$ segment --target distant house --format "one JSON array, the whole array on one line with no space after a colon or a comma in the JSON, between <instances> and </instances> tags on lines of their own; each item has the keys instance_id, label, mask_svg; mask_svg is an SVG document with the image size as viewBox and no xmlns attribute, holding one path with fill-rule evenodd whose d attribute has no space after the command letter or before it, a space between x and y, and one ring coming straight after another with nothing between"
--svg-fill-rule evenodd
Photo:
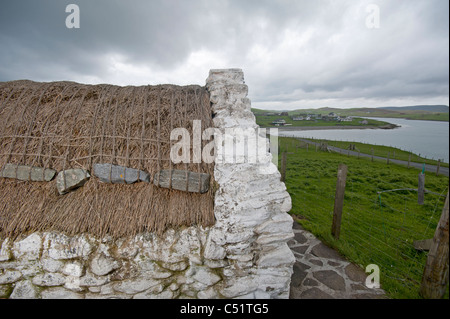
<instances>
[{"instance_id":1,"label":"distant house","mask_svg":"<svg viewBox=\"0 0 450 319\"><path fill-rule=\"evenodd\" d=\"M272 122L272 124L276 126L284 126L286 123L287 122L283 119L279 119Z\"/></svg>"},{"instance_id":2,"label":"distant house","mask_svg":"<svg viewBox=\"0 0 450 319\"><path fill-rule=\"evenodd\" d=\"M322 120L329 122L330 121L339 121L340 119L340 117L332 112L333 116L329 115L326 115L322 116Z\"/></svg>"},{"instance_id":3,"label":"distant house","mask_svg":"<svg viewBox=\"0 0 450 319\"><path fill-rule=\"evenodd\" d=\"M281 116L289 116L288 112L282 112L278 114Z\"/></svg>"},{"instance_id":4,"label":"distant house","mask_svg":"<svg viewBox=\"0 0 450 319\"><path fill-rule=\"evenodd\" d=\"M347 117L343 118L340 118L340 121L343 122L349 122L353 121L353 118L351 117Z\"/></svg>"},{"instance_id":5,"label":"distant house","mask_svg":"<svg viewBox=\"0 0 450 319\"><path fill-rule=\"evenodd\" d=\"M297 117L293 117L292 120L295 121L300 121L304 120L304 117L302 116L295 116Z\"/></svg>"},{"instance_id":6,"label":"distant house","mask_svg":"<svg viewBox=\"0 0 450 319\"><path fill-rule=\"evenodd\" d=\"M368 124L368 121L367 120L363 120L358 122L361 124L366 125Z\"/></svg>"}]
</instances>

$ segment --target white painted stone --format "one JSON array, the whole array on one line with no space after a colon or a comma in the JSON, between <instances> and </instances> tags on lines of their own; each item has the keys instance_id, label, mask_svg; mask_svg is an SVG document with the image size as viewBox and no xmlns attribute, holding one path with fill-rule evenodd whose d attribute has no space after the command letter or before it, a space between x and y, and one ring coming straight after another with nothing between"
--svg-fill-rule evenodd
<instances>
[{"instance_id":1,"label":"white painted stone","mask_svg":"<svg viewBox=\"0 0 450 319\"><path fill-rule=\"evenodd\" d=\"M217 268L223 268L229 265L229 261L228 259L214 260L205 259L204 262L204 264L210 268L214 269Z\"/></svg>"},{"instance_id":2,"label":"white painted stone","mask_svg":"<svg viewBox=\"0 0 450 319\"><path fill-rule=\"evenodd\" d=\"M32 277L42 272L42 268L39 262L37 261L32 261L34 262L30 262L18 268L17 269L21 271L22 275L25 277Z\"/></svg>"},{"instance_id":3,"label":"white painted stone","mask_svg":"<svg viewBox=\"0 0 450 319\"><path fill-rule=\"evenodd\" d=\"M34 299L38 297L38 294L35 288L29 280L25 280L23 281L17 282L15 286L13 291L9 297L11 299Z\"/></svg>"},{"instance_id":4,"label":"white painted stone","mask_svg":"<svg viewBox=\"0 0 450 319\"><path fill-rule=\"evenodd\" d=\"M87 273L86 275L80 278L80 286L91 286L89 287L96 286L101 286L107 283L110 280L106 277L99 277L92 275L94 274Z\"/></svg>"},{"instance_id":5,"label":"white painted stone","mask_svg":"<svg viewBox=\"0 0 450 319\"><path fill-rule=\"evenodd\" d=\"M164 286L162 284L158 284L150 288L145 291L134 295L133 298L134 299L159 299L155 297L164 290Z\"/></svg>"},{"instance_id":6,"label":"white painted stone","mask_svg":"<svg viewBox=\"0 0 450 319\"><path fill-rule=\"evenodd\" d=\"M146 278L138 278L136 279L132 279L123 281L119 283L113 285L114 290L128 294L134 294L142 292L147 290L152 287L157 285L160 284L160 281Z\"/></svg>"},{"instance_id":7,"label":"white painted stone","mask_svg":"<svg viewBox=\"0 0 450 319\"><path fill-rule=\"evenodd\" d=\"M88 287L88 290L93 293L99 293L101 289L99 288L101 287ZM86 297L87 299L87 296Z\"/></svg>"},{"instance_id":8,"label":"white painted stone","mask_svg":"<svg viewBox=\"0 0 450 319\"><path fill-rule=\"evenodd\" d=\"M162 267L171 271L182 271L186 269L189 265L186 261L182 261L175 263L161 262L161 265ZM163 277L165 278L169 277L167 276L168 277Z\"/></svg>"},{"instance_id":9,"label":"white painted stone","mask_svg":"<svg viewBox=\"0 0 450 319\"><path fill-rule=\"evenodd\" d=\"M105 295L110 295L115 293L114 289L114 285L119 283L115 283L111 282L100 287L100 294Z\"/></svg>"},{"instance_id":10,"label":"white painted stone","mask_svg":"<svg viewBox=\"0 0 450 319\"><path fill-rule=\"evenodd\" d=\"M170 283L169 289L173 291L178 290L179 286L177 283L172 283L171 285Z\"/></svg>"},{"instance_id":11,"label":"white painted stone","mask_svg":"<svg viewBox=\"0 0 450 319\"><path fill-rule=\"evenodd\" d=\"M287 214L277 214L270 219L256 227L255 230L258 234L267 233L273 233L277 234L284 233L293 233L292 228L293 220L291 216Z\"/></svg>"},{"instance_id":12,"label":"white painted stone","mask_svg":"<svg viewBox=\"0 0 450 319\"><path fill-rule=\"evenodd\" d=\"M0 284L6 284L13 283L17 281L22 278L22 275L20 271L14 270L7 270L2 273L4 274L0 274Z\"/></svg>"},{"instance_id":13,"label":"white painted stone","mask_svg":"<svg viewBox=\"0 0 450 319\"><path fill-rule=\"evenodd\" d=\"M218 293L217 292L214 287L210 287L205 290L199 291L197 295L197 298L202 299L218 299L219 297Z\"/></svg>"},{"instance_id":14,"label":"white painted stone","mask_svg":"<svg viewBox=\"0 0 450 319\"><path fill-rule=\"evenodd\" d=\"M46 273L35 276L32 281L34 285L41 286L59 286L64 284L66 280L64 276L58 273Z\"/></svg>"},{"instance_id":15,"label":"white painted stone","mask_svg":"<svg viewBox=\"0 0 450 319\"><path fill-rule=\"evenodd\" d=\"M275 243L284 243L288 241L294 237L294 233L281 233L280 235L276 234L264 234L258 237L258 238L255 242L259 245L263 246L266 245L271 245Z\"/></svg>"},{"instance_id":16,"label":"white painted stone","mask_svg":"<svg viewBox=\"0 0 450 319\"><path fill-rule=\"evenodd\" d=\"M198 267L195 272L193 276L194 279L199 282L207 286L210 286L216 284L219 280L220 282L221 278L209 269L205 267Z\"/></svg>"},{"instance_id":17,"label":"white painted stone","mask_svg":"<svg viewBox=\"0 0 450 319\"><path fill-rule=\"evenodd\" d=\"M74 262L70 263L67 263L62 270L63 274L70 276L76 277L80 277L82 276L84 272L84 268L82 264L79 262Z\"/></svg>"},{"instance_id":18,"label":"white painted stone","mask_svg":"<svg viewBox=\"0 0 450 319\"><path fill-rule=\"evenodd\" d=\"M129 258L129 259L133 258L137 255L139 251L139 247L137 245L137 241L133 240L129 241L125 241L118 244L118 248L117 251L119 256L123 258Z\"/></svg>"},{"instance_id":19,"label":"white painted stone","mask_svg":"<svg viewBox=\"0 0 450 319\"><path fill-rule=\"evenodd\" d=\"M57 272L61 270L64 265L65 264L61 261L52 259L53 258L43 258L39 261L41 261L41 265L43 269L44 270L48 272Z\"/></svg>"},{"instance_id":20,"label":"white painted stone","mask_svg":"<svg viewBox=\"0 0 450 319\"><path fill-rule=\"evenodd\" d=\"M257 261L257 265L260 267L277 267L293 265L295 261L295 258L292 252L285 242L275 249L272 249L268 251L263 251L261 252Z\"/></svg>"},{"instance_id":21,"label":"white painted stone","mask_svg":"<svg viewBox=\"0 0 450 319\"><path fill-rule=\"evenodd\" d=\"M111 257L107 257L104 253L100 253L100 254L95 255L90 264L90 268L93 274L100 276L106 275L113 271L114 270L119 268L120 266L118 262L112 258Z\"/></svg>"},{"instance_id":22,"label":"white painted stone","mask_svg":"<svg viewBox=\"0 0 450 319\"><path fill-rule=\"evenodd\" d=\"M80 281L81 283L80 277L74 276L67 276L66 279L64 286L66 288L73 291L81 291L84 289L80 287Z\"/></svg>"},{"instance_id":23,"label":"white painted stone","mask_svg":"<svg viewBox=\"0 0 450 319\"><path fill-rule=\"evenodd\" d=\"M0 262L7 261L11 259L12 258L11 245L11 240L8 238L6 238L3 242L0 248Z\"/></svg>"},{"instance_id":24,"label":"white painted stone","mask_svg":"<svg viewBox=\"0 0 450 319\"><path fill-rule=\"evenodd\" d=\"M253 292L258 288L258 284L254 276L247 276L245 277L232 277L227 281L228 286L221 291L220 292L224 297L229 298L234 298L240 296L249 294Z\"/></svg>"},{"instance_id":25,"label":"white painted stone","mask_svg":"<svg viewBox=\"0 0 450 319\"><path fill-rule=\"evenodd\" d=\"M204 257L208 259L215 260L221 260L226 256L226 252L224 248L221 246L212 241L211 236L209 236L205 247L204 253Z\"/></svg>"},{"instance_id":26,"label":"white painted stone","mask_svg":"<svg viewBox=\"0 0 450 319\"><path fill-rule=\"evenodd\" d=\"M63 234L53 233L49 233L44 235L44 250L47 250L50 257L56 260L61 260L77 258L87 258L92 250L92 246L84 235L72 237L67 236Z\"/></svg>"},{"instance_id":27,"label":"white painted stone","mask_svg":"<svg viewBox=\"0 0 450 319\"><path fill-rule=\"evenodd\" d=\"M283 212L289 212L292 208L292 200L290 196L287 196L284 201L282 205L281 206L280 210Z\"/></svg>"},{"instance_id":28,"label":"white painted stone","mask_svg":"<svg viewBox=\"0 0 450 319\"><path fill-rule=\"evenodd\" d=\"M37 233L33 233L24 239L13 244L13 251L14 257L19 259L34 260L38 259L40 255L42 241L41 236Z\"/></svg>"},{"instance_id":29,"label":"white painted stone","mask_svg":"<svg viewBox=\"0 0 450 319\"><path fill-rule=\"evenodd\" d=\"M239 242L235 244L230 244L226 246L226 251L228 256L231 255L246 255L251 254L252 247L248 242L242 241L244 242Z\"/></svg>"}]
</instances>

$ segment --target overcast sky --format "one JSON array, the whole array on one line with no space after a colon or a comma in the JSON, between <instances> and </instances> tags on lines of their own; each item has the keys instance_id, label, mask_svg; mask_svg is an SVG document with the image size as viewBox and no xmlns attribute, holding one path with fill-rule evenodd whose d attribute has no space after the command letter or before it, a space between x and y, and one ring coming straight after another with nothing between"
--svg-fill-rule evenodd
<instances>
[{"instance_id":1,"label":"overcast sky","mask_svg":"<svg viewBox=\"0 0 450 319\"><path fill-rule=\"evenodd\" d=\"M218 1L210 0L129 0L125 1L101 0L2 0L0 8L0 81L23 79L38 81L52 81L67 80L90 84L105 83L124 85L138 85L168 83L181 85L194 84L204 85L210 69L217 68L243 68L253 107L284 110L314 107L366 107L426 104L449 104L449 0L443 0L239 0ZM66 28L66 5L77 4L80 10L80 28ZM375 7L379 9L379 26L377 24Z\"/></svg>"}]
</instances>

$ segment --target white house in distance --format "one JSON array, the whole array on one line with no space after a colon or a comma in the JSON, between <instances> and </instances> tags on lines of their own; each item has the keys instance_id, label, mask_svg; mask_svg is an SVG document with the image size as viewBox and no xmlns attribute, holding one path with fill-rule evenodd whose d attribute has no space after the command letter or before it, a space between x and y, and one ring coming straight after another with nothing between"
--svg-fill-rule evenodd
<instances>
[{"instance_id":1,"label":"white house in distance","mask_svg":"<svg viewBox=\"0 0 450 319\"><path fill-rule=\"evenodd\" d=\"M340 120L338 121L345 122L349 122L353 121L353 117L349 116L347 117L338 119Z\"/></svg>"},{"instance_id":2,"label":"white house in distance","mask_svg":"<svg viewBox=\"0 0 450 319\"><path fill-rule=\"evenodd\" d=\"M282 126L286 125L286 121L283 119L278 119L272 122L272 124L274 124L276 126Z\"/></svg>"}]
</instances>

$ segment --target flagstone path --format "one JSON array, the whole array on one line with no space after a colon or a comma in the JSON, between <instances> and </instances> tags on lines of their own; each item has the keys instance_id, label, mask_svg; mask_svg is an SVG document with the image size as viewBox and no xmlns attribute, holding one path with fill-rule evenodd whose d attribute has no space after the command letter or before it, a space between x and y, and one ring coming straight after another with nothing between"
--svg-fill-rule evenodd
<instances>
[{"instance_id":1,"label":"flagstone path","mask_svg":"<svg viewBox=\"0 0 450 319\"><path fill-rule=\"evenodd\" d=\"M290 299L374 299L387 298L383 289L373 289L367 288L365 284L367 275L361 267L349 262L337 252L324 244L312 234L303 229L301 225L294 221L294 230L295 237L287 243L293 252L296 259L294 266L294 270L291 281Z\"/></svg>"}]
</instances>

